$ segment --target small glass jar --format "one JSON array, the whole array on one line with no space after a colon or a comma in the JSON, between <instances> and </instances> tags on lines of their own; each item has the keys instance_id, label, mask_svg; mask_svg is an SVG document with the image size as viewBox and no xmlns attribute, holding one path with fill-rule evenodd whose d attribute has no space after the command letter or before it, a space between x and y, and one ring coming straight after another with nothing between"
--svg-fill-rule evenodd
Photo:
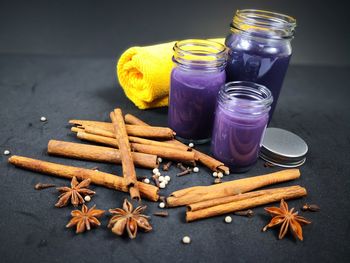
<instances>
[{"instance_id":1,"label":"small glass jar","mask_svg":"<svg viewBox=\"0 0 350 263\"><path fill-rule=\"evenodd\" d=\"M230 171L237 172L243 172L249 170L250 167L256 163L264 134L269 118L269 113L273 99L271 92L266 87L252 82L240 81L227 83L220 91L218 97L218 103L216 108L213 135L211 145L212 154L219 160L230 167Z\"/></svg>"},{"instance_id":2,"label":"small glass jar","mask_svg":"<svg viewBox=\"0 0 350 263\"><path fill-rule=\"evenodd\" d=\"M296 25L296 20L289 16L282 14L259 10L245 9L247 10L238 10L235 15L231 24L231 32L227 37L225 43L229 49L227 66L226 70L227 74L227 81L251 81L266 86L272 93L274 101L271 107L270 120L275 108L292 53L291 42L293 38Z\"/></svg>"},{"instance_id":3,"label":"small glass jar","mask_svg":"<svg viewBox=\"0 0 350 263\"><path fill-rule=\"evenodd\" d=\"M218 93L220 89L225 83L226 77L225 70L227 54L225 46L213 41L192 39L177 42L173 47L174 52L173 59L175 66L172 71L171 76L168 116L168 126L176 132L177 138L185 142L205 143L210 140L213 124L215 107Z\"/></svg>"}]
</instances>

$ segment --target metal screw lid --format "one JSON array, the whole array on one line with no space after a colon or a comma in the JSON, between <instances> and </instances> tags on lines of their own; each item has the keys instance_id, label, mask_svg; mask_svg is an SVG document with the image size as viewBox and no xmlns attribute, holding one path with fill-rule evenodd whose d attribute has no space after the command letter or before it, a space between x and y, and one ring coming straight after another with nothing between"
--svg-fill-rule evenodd
<instances>
[{"instance_id":1,"label":"metal screw lid","mask_svg":"<svg viewBox=\"0 0 350 263\"><path fill-rule=\"evenodd\" d=\"M278 166L291 168L299 166L305 163L306 157L305 157L308 151L308 147L305 141L295 134L291 132L282 129L276 128L267 128L262 142L262 146L260 152L260 158L273 164Z\"/></svg>"}]
</instances>

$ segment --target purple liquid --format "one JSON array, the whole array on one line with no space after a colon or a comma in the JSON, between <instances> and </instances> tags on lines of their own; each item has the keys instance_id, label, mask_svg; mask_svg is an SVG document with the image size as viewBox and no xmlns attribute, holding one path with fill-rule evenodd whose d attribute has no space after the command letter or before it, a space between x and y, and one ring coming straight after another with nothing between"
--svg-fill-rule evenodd
<instances>
[{"instance_id":1,"label":"purple liquid","mask_svg":"<svg viewBox=\"0 0 350 263\"><path fill-rule=\"evenodd\" d=\"M197 70L184 70L178 67L173 69L171 76L171 85L169 101L168 120L168 126L174 130L178 136L184 139L197 141L209 139L211 136L213 124L217 95L222 85L224 85L226 77L225 71L205 72Z\"/></svg>"},{"instance_id":2,"label":"purple liquid","mask_svg":"<svg viewBox=\"0 0 350 263\"><path fill-rule=\"evenodd\" d=\"M285 75L287 71L291 55L291 47L288 40L276 41L269 41L258 42L247 37L237 34L231 34L226 39L226 45L229 49L228 60L226 69L227 77L227 81L251 81L266 86L272 93L274 100L271 106L270 115L271 120L282 86Z\"/></svg>"},{"instance_id":3,"label":"purple liquid","mask_svg":"<svg viewBox=\"0 0 350 263\"><path fill-rule=\"evenodd\" d=\"M233 172L243 172L248 170L257 160L262 140L267 124L269 117L268 113L257 116L247 116L227 109L227 104L223 107L221 103L218 103L215 116L214 127L211 144L212 154L226 165L228 165Z\"/></svg>"}]
</instances>

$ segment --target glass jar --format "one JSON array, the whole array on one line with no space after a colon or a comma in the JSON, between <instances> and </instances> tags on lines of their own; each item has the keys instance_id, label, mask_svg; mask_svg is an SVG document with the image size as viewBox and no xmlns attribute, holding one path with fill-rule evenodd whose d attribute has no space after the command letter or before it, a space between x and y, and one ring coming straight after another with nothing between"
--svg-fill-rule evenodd
<instances>
[{"instance_id":1,"label":"glass jar","mask_svg":"<svg viewBox=\"0 0 350 263\"><path fill-rule=\"evenodd\" d=\"M257 160L263 137L269 118L269 113L273 99L271 92L266 87L252 82L240 81L227 83L220 91L218 97L218 103L216 108L213 135L211 145L212 155L226 165L230 167L230 171L237 172L243 172L248 170Z\"/></svg>"},{"instance_id":2,"label":"glass jar","mask_svg":"<svg viewBox=\"0 0 350 263\"><path fill-rule=\"evenodd\" d=\"M225 70L227 54L225 46L213 41L192 39L177 42L173 47L174 52L173 59L175 66L172 71L171 76L168 116L168 126L176 132L177 138L185 142L203 143L210 140L213 124L215 107L218 93L220 89L225 83L226 77Z\"/></svg>"},{"instance_id":3,"label":"glass jar","mask_svg":"<svg viewBox=\"0 0 350 263\"><path fill-rule=\"evenodd\" d=\"M231 32L227 37L225 43L229 49L227 66L226 70L227 74L227 81L250 81L258 83L265 86L271 91L274 98L274 102L271 106L270 117L271 118L275 108L292 53L291 43L296 25L296 20L290 16L266 11L246 9L247 10L238 10L235 15L231 24Z\"/></svg>"}]
</instances>

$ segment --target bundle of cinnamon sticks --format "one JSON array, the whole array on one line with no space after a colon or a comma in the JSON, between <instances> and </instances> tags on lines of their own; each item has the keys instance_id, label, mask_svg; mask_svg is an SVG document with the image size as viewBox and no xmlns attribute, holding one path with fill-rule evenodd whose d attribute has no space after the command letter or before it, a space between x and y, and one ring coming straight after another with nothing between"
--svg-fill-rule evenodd
<instances>
[{"instance_id":1,"label":"bundle of cinnamon sticks","mask_svg":"<svg viewBox=\"0 0 350 263\"><path fill-rule=\"evenodd\" d=\"M151 169L159 167L158 157L175 161L179 161L191 165L195 165L197 160L214 171L218 171L229 173L229 169L224 164L210 156L193 149L182 143L174 139L175 133L170 128L151 126L134 116L129 114L124 115L119 108L112 111L110 115L111 122L105 122L85 120L70 120L69 123L74 125L71 129L79 139L100 145L92 145L54 140L50 140L48 144L48 154L53 155L91 161L104 162L118 164L122 165L123 173L123 177L82 168L69 166L18 156L12 156L9 160L9 162L19 167L39 172L66 178L70 178L74 176L78 178L90 178L92 182L101 185L111 188L130 193L131 198L140 199L141 196L154 201L158 200L158 189L157 187L137 182L135 166Z\"/></svg>"}]
</instances>

